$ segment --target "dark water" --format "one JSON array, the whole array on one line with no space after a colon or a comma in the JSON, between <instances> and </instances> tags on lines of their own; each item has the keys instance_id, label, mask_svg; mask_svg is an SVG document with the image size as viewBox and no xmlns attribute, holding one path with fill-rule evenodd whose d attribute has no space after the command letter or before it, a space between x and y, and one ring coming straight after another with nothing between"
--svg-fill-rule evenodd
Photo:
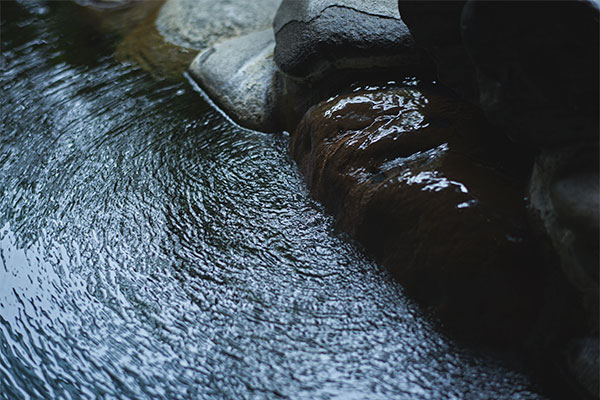
<instances>
[{"instance_id":1,"label":"dark water","mask_svg":"<svg viewBox=\"0 0 600 400\"><path fill-rule=\"evenodd\" d=\"M524 375L458 347L435 331L385 272L332 230L332 220L310 199L298 171L286 154L286 138L240 130L212 110L186 83L161 82L111 60L112 42L80 29L66 6L2 3L2 21L0 175L0 398L154 398L431 399L446 398L485 399L527 399L540 397Z\"/></svg>"}]
</instances>

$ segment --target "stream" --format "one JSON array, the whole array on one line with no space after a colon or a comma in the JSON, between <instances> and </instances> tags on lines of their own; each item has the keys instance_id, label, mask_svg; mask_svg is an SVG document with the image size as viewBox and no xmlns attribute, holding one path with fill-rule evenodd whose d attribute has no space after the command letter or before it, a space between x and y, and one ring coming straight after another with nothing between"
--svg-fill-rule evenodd
<instances>
[{"instance_id":1,"label":"stream","mask_svg":"<svg viewBox=\"0 0 600 400\"><path fill-rule=\"evenodd\" d=\"M310 196L297 169L287 153L287 136L262 134L237 128L202 99L188 82L156 79L134 67L118 63L113 59L114 39L79 27L68 6L35 2L3 2L1 15L0 256L0 399L83 398L326 399L539 399L543 393L524 373L497 360L460 347L437 330L433 322L404 294L401 286L334 227L332 218Z\"/></svg>"}]
</instances>

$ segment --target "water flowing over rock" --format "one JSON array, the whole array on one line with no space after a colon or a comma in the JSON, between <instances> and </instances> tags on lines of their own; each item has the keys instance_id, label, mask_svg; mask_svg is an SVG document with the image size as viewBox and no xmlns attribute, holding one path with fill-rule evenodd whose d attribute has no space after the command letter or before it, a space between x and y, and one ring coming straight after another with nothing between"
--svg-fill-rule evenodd
<instances>
[{"instance_id":1,"label":"water flowing over rock","mask_svg":"<svg viewBox=\"0 0 600 400\"><path fill-rule=\"evenodd\" d=\"M489 338L506 343L522 339L533 325L541 300L543 275L534 261L529 239L520 183L507 178L507 173L495 153L503 145L487 146L479 139L484 131L491 129L474 109L466 104L412 88L357 92L333 98L310 109L291 138L291 153L298 163L312 192L338 219L339 227L357 239L404 283L408 292L432 307L449 327L464 337Z\"/></svg>"}]
</instances>

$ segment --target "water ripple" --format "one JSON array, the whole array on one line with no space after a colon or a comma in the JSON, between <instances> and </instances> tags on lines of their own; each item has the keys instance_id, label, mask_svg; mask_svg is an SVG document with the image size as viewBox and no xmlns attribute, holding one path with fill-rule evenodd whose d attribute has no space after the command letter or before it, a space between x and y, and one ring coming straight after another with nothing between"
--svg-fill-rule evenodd
<instances>
[{"instance_id":1,"label":"water ripple","mask_svg":"<svg viewBox=\"0 0 600 400\"><path fill-rule=\"evenodd\" d=\"M60 44L76 42L65 29L70 20L66 4L51 3L48 12L39 12L42 3L2 3L2 45L0 171L0 398L311 398L473 398L522 399L542 397L522 373L460 348L436 332L387 274L331 228L333 222L309 196L296 169L286 153L286 138L243 131L230 125L181 82L154 81L139 71L115 63L101 50L72 54L81 50Z\"/></svg>"}]
</instances>

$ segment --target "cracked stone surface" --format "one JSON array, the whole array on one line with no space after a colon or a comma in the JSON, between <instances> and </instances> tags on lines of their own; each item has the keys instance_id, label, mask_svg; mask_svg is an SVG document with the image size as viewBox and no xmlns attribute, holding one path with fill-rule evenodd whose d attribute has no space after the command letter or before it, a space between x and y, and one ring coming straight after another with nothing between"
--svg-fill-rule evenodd
<instances>
[{"instance_id":1,"label":"cracked stone surface","mask_svg":"<svg viewBox=\"0 0 600 400\"><path fill-rule=\"evenodd\" d=\"M422 66L421 54L415 47L409 31L400 18L396 1L392 0L377 1L341 0L284 0L276 14L273 24L276 36L275 59L277 66L288 75L298 78L316 80L332 70L379 68L396 68L400 70L415 70Z\"/></svg>"}]
</instances>

